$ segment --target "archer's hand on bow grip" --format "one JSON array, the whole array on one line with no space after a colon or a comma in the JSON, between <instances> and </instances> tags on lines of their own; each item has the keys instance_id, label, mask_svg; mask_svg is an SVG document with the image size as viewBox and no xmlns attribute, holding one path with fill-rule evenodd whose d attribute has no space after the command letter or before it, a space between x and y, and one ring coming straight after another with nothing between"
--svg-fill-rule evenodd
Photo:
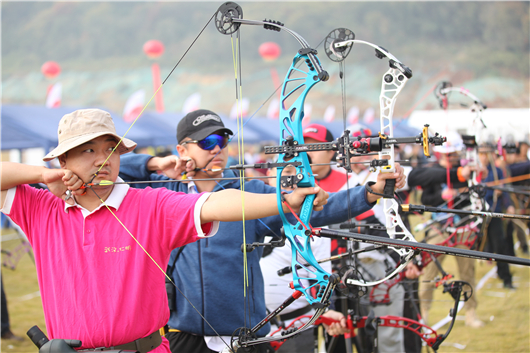
<instances>
[{"instance_id":1,"label":"archer's hand on bow grip","mask_svg":"<svg viewBox=\"0 0 530 353\"><path fill-rule=\"evenodd\" d=\"M340 312L333 310L329 310L321 316L323 326L328 334L332 336L336 336L345 334L350 332L353 328L348 326L347 318ZM325 320L329 318L331 320Z\"/></svg>"},{"instance_id":2,"label":"archer's hand on bow grip","mask_svg":"<svg viewBox=\"0 0 530 353\"><path fill-rule=\"evenodd\" d=\"M401 188L405 187L406 183L406 178L403 167L401 167L399 163L395 163L395 173L379 173L377 177L377 181L372 187L373 191L380 194L384 194L393 195L394 191ZM372 194L368 194L368 202L374 202L381 197L380 196ZM389 189L389 193L387 193L385 187Z\"/></svg>"},{"instance_id":3,"label":"archer's hand on bow grip","mask_svg":"<svg viewBox=\"0 0 530 353\"><path fill-rule=\"evenodd\" d=\"M297 212L299 211L306 197L306 196L316 194L313 204L313 210L318 211L322 210L324 205L329 201L327 201L329 194L319 187L315 186L316 187L300 187L296 188L293 192L284 196L286 201L293 210ZM283 212L290 212L289 208L285 205L283 205Z\"/></svg>"}]
</instances>

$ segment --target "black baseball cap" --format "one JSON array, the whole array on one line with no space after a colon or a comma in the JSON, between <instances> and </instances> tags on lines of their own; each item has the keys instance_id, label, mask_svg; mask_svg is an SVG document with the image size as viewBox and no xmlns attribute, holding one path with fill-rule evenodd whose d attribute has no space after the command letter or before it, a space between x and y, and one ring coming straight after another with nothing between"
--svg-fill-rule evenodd
<instances>
[{"instance_id":1,"label":"black baseball cap","mask_svg":"<svg viewBox=\"0 0 530 353\"><path fill-rule=\"evenodd\" d=\"M215 113L209 110L201 109L189 113L182 118L178 124L177 129L177 140L179 144L187 137L191 138L193 140L201 140L213 133L217 131L223 132L229 135L233 135L233 132L229 129L225 127L220 117Z\"/></svg>"}]
</instances>

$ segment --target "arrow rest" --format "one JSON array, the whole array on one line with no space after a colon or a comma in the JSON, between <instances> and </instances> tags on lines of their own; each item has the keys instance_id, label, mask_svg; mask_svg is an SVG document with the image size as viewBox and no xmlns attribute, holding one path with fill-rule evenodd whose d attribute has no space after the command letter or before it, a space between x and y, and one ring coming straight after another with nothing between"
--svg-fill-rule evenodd
<instances>
[{"instance_id":1,"label":"arrow rest","mask_svg":"<svg viewBox=\"0 0 530 353\"><path fill-rule=\"evenodd\" d=\"M454 300L458 301L462 301L466 302L472 297L473 293L473 289L471 285L467 282L463 281L455 281L443 284L443 293L448 293L452 296Z\"/></svg>"},{"instance_id":2,"label":"arrow rest","mask_svg":"<svg viewBox=\"0 0 530 353\"><path fill-rule=\"evenodd\" d=\"M470 194L471 192L475 193L476 196L480 198L484 198L486 193L486 186L485 186L481 184L478 184L469 186L468 187Z\"/></svg>"},{"instance_id":3,"label":"arrow rest","mask_svg":"<svg viewBox=\"0 0 530 353\"><path fill-rule=\"evenodd\" d=\"M256 249L256 248L261 246L266 247L270 247L271 252L273 248L280 247L284 247L286 238L282 227L282 238L278 240L271 241L268 243L263 243L255 242L250 244L246 244L246 251L247 253L251 252ZM241 246L241 251L245 253L245 246L243 243Z\"/></svg>"}]
</instances>

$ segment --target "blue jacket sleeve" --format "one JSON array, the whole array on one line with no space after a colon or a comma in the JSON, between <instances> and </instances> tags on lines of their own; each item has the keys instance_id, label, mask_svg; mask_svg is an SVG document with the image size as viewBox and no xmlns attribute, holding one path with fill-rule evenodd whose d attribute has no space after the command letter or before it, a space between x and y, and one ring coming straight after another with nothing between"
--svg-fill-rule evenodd
<instances>
[{"instance_id":1,"label":"blue jacket sleeve","mask_svg":"<svg viewBox=\"0 0 530 353\"><path fill-rule=\"evenodd\" d=\"M507 166L510 170L512 176L516 176L528 174L530 173L530 162L521 162L523 163L518 163L510 165Z\"/></svg>"},{"instance_id":2,"label":"blue jacket sleeve","mask_svg":"<svg viewBox=\"0 0 530 353\"><path fill-rule=\"evenodd\" d=\"M486 189L484 198L490 207L492 212L502 212L502 209L508 207L513 204L507 192L503 191L501 195L497 197L497 202L494 202L494 195L495 189ZM494 181L494 175L492 171L492 167L488 165L488 175L484 181L485 182L489 182ZM504 179L504 174L500 168L495 167L496 169L497 175L499 179Z\"/></svg>"},{"instance_id":3,"label":"blue jacket sleeve","mask_svg":"<svg viewBox=\"0 0 530 353\"><path fill-rule=\"evenodd\" d=\"M311 221L311 225L315 227L319 227L332 224L341 223L347 221L350 217L354 217L372 208L375 204L368 203L364 186L359 186L349 190L345 190L334 193L331 193L327 203L322 211L312 213ZM270 230L266 228L268 227L277 233L282 226L282 221L279 215L268 217L263 219L263 224L257 225L260 233L266 235L270 235ZM296 223L295 217L287 213L287 218L292 224ZM267 192L275 192L275 188L271 187ZM348 200L348 192L349 194L349 203Z\"/></svg>"},{"instance_id":4,"label":"blue jacket sleeve","mask_svg":"<svg viewBox=\"0 0 530 353\"><path fill-rule=\"evenodd\" d=\"M322 211L318 212L313 212L311 220L311 224L318 227L332 224L341 223L347 221L350 217L354 217L371 209L375 204L371 204L367 201L365 187L363 186L358 186L349 190L345 190L334 193L331 193L327 203ZM349 195L349 203L348 200L348 193Z\"/></svg>"},{"instance_id":5,"label":"blue jacket sleeve","mask_svg":"<svg viewBox=\"0 0 530 353\"><path fill-rule=\"evenodd\" d=\"M131 182L138 181L159 181L168 180L168 182L160 183L137 183L131 184L132 187L140 188L153 187L151 188L164 187L169 190L178 191L180 182L169 182L171 179L163 175L150 172L147 168L147 163L152 157L151 155L135 154L125 154L120 157L120 171L119 176L125 181Z\"/></svg>"}]
</instances>

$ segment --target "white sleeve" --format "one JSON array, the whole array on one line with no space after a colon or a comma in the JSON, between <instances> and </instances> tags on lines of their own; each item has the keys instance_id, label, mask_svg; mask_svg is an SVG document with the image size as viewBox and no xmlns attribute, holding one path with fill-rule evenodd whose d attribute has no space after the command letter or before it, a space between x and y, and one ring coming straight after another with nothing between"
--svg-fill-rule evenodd
<instances>
[{"instance_id":1,"label":"white sleeve","mask_svg":"<svg viewBox=\"0 0 530 353\"><path fill-rule=\"evenodd\" d=\"M203 205L212 193L203 193L197 201L195 205L194 212L194 221L197 233L199 238L205 238L214 236L217 232L219 228L219 221L215 221L211 222L212 224L211 228L207 235L203 233L200 217L201 210Z\"/></svg>"},{"instance_id":2,"label":"white sleeve","mask_svg":"<svg viewBox=\"0 0 530 353\"><path fill-rule=\"evenodd\" d=\"M13 204L16 192L16 187L14 187L9 189L8 189L4 203L0 211L5 214L9 214L11 210L12 204Z\"/></svg>"}]
</instances>

